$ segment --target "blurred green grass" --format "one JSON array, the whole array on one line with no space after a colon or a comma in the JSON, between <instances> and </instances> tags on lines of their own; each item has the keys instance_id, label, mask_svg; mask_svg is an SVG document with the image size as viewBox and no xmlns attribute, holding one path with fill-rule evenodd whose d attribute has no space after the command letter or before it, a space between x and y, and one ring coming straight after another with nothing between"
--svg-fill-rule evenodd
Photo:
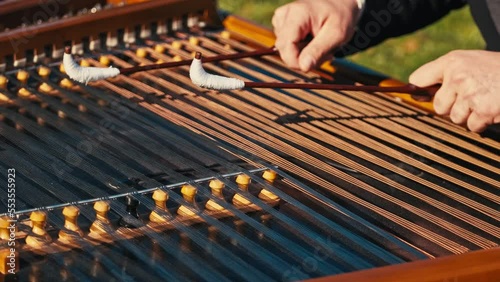
<instances>
[{"instance_id":1,"label":"blurred green grass","mask_svg":"<svg viewBox=\"0 0 500 282\"><path fill-rule=\"evenodd\" d=\"M459 49L483 49L485 44L470 14L469 7L454 11L433 25L409 35L388 40L373 48L349 57L350 60L401 80L406 81L411 73L420 66L443 55L452 50ZM271 28L271 18L276 8L291 1L287 0L218 0L219 6L223 9Z\"/></svg>"}]
</instances>

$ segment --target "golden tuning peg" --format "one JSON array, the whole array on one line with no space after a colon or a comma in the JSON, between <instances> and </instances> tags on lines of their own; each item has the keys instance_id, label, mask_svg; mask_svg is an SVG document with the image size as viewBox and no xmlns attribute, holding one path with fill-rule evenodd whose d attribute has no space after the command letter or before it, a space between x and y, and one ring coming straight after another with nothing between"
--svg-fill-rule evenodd
<instances>
[{"instance_id":1,"label":"golden tuning peg","mask_svg":"<svg viewBox=\"0 0 500 282\"><path fill-rule=\"evenodd\" d=\"M194 46L198 46L200 41L199 38L193 36L189 38L189 43Z\"/></svg>"},{"instance_id":2,"label":"golden tuning peg","mask_svg":"<svg viewBox=\"0 0 500 282\"><path fill-rule=\"evenodd\" d=\"M222 190L223 190L225 186L223 182L217 179L215 179L210 181L209 185L210 189L211 187L212 195L222 200L224 199L223 197ZM216 211L220 211L226 209L211 199L206 203L206 205L205 206L207 210Z\"/></svg>"},{"instance_id":3,"label":"golden tuning peg","mask_svg":"<svg viewBox=\"0 0 500 282\"><path fill-rule=\"evenodd\" d=\"M243 191L248 192L248 187L251 182L251 178L247 175L245 174L241 174L237 176L236 181L237 184L239 188ZM251 202L247 199L238 193L236 193L233 198L233 204L238 206L246 206L251 204Z\"/></svg>"},{"instance_id":4,"label":"golden tuning peg","mask_svg":"<svg viewBox=\"0 0 500 282\"><path fill-rule=\"evenodd\" d=\"M0 250L0 281L11 281L7 279L5 280L1 280L5 277L3 275L18 273L19 269L19 252L16 251L12 253L10 248L5 248L7 249ZM12 280L15 281L17 280Z\"/></svg>"},{"instance_id":5,"label":"golden tuning peg","mask_svg":"<svg viewBox=\"0 0 500 282\"><path fill-rule=\"evenodd\" d=\"M48 68L44 66L40 66L38 69L38 75L43 78L45 79L49 76L51 72L50 68Z\"/></svg>"},{"instance_id":6,"label":"golden tuning peg","mask_svg":"<svg viewBox=\"0 0 500 282\"><path fill-rule=\"evenodd\" d=\"M25 84L29 78L29 73L27 71L23 70L19 70L16 76L16 77L21 83Z\"/></svg>"},{"instance_id":7,"label":"golden tuning peg","mask_svg":"<svg viewBox=\"0 0 500 282\"><path fill-rule=\"evenodd\" d=\"M220 34L221 38L229 40L231 37L231 33L228 31L222 31ZM229 50L233 49L231 48L233 47L229 44L225 44L224 47L224 49Z\"/></svg>"},{"instance_id":8,"label":"golden tuning peg","mask_svg":"<svg viewBox=\"0 0 500 282\"><path fill-rule=\"evenodd\" d=\"M175 41L171 43L172 50L173 49L178 50L182 48L182 42L178 41Z\"/></svg>"},{"instance_id":9,"label":"golden tuning peg","mask_svg":"<svg viewBox=\"0 0 500 282\"><path fill-rule=\"evenodd\" d=\"M266 201L275 201L279 199L279 197L270 191L265 189L262 189L259 194L258 197L263 200ZM265 170L262 176L269 184L273 184L273 183L277 177L277 173L271 170Z\"/></svg>"},{"instance_id":10,"label":"golden tuning peg","mask_svg":"<svg viewBox=\"0 0 500 282\"><path fill-rule=\"evenodd\" d=\"M0 75L0 89L2 89L6 88L8 81L7 77L6 77L2 75Z\"/></svg>"},{"instance_id":11,"label":"golden tuning peg","mask_svg":"<svg viewBox=\"0 0 500 282\"><path fill-rule=\"evenodd\" d=\"M94 209L96 213L96 219L92 224L90 228L90 236L96 237L105 236L110 233L115 232L108 218L108 213L110 209L109 203L103 201L99 201L94 204Z\"/></svg>"},{"instance_id":12,"label":"golden tuning peg","mask_svg":"<svg viewBox=\"0 0 500 282\"><path fill-rule=\"evenodd\" d=\"M53 89L50 85L44 82L38 87L38 90L43 93L48 93L52 91Z\"/></svg>"},{"instance_id":13,"label":"golden tuning peg","mask_svg":"<svg viewBox=\"0 0 500 282\"><path fill-rule=\"evenodd\" d=\"M66 73L65 70L64 65L61 63L59 66L59 71L64 74Z\"/></svg>"},{"instance_id":14,"label":"golden tuning peg","mask_svg":"<svg viewBox=\"0 0 500 282\"><path fill-rule=\"evenodd\" d=\"M111 61L108 56L101 56L99 59L100 64L104 65L105 66L109 66L111 63Z\"/></svg>"},{"instance_id":15,"label":"golden tuning peg","mask_svg":"<svg viewBox=\"0 0 500 282\"><path fill-rule=\"evenodd\" d=\"M59 231L59 239L65 242L72 242L80 240L84 235L83 231L80 228L77 223L77 219L80 213L79 209L74 206L68 206L63 209L62 213L65 218L64 229Z\"/></svg>"},{"instance_id":16,"label":"golden tuning peg","mask_svg":"<svg viewBox=\"0 0 500 282\"><path fill-rule=\"evenodd\" d=\"M46 213L41 211L35 211L31 213L30 218L32 225L32 230L26 238L26 244L31 247L36 248L40 248L44 247L52 241L50 235L46 232L45 228L46 224Z\"/></svg>"},{"instance_id":17,"label":"golden tuning peg","mask_svg":"<svg viewBox=\"0 0 500 282\"><path fill-rule=\"evenodd\" d=\"M166 207L166 201L167 203L169 197L167 192L166 192L162 190L157 190L153 193L152 197L155 202L155 208L151 213L149 217L151 223L163 223L168 221L172 216L168 211Z\"/></svg>"},{"instance_id":18,"label":"golden tuning peg","mask_svg":"<svg viewBox=\"0 0 500 282\"><path fill-rule=\"evenodd\" d=\"M72 88L74 84L68 79L67 78L63 78L60 82L61 83L59 83L61 87L66 88Z\"/></svg>"},{"instance_id":19,"label":"golden tuning peg","mask_svg":"<svg viewBox=\"0 0 500 282\"><path fill-rule=\"evenodd\" d=\"M178 55L175 55L172 59L172 61L177 62L182 61L182 57Z\"/></svg>"},{"instance_id":20,"label":"golden tuning peg","mask_svg":"<svg viewBox=\"0 0 500 282\"><path fill-rule=\"evenodd\" d=\"M156 44L154 48L155 52L163 54L165 51L165 47L163 45L159 44Z\"/></svg>"},{"instance_id":21,"label":"golden tuning peg","mask_svg":"<svg viewBox=\"0 0 500 282\"><path fill-rule=\"evenodd\" d=\"M191 210L191 209L195 208L196 204L195 203L195 198L197 191L197 190L194 186L188 185L183 185L181 189L181 193L184 199L188 202L193 205L193 206L189 208L183 205L182 205L178 208L177 213L182 216L194 216L197 214Z\"/></svg>"},{"instance_id":22,"label":"golden tuning peg","mask_svg":"<svg viewBox=\"0 0 500 282\"><path fill-rule=\"evenodd\" d=\"M11 100L7 96L0 92L0 104L5 104L10 102ZM1 122L1 118L0 120Z\"/></svg>"},{"instance_id":23,"label":"golden tuning peg","mask_svg":"<svg viewBox=\"0 0 500 282\"><path fill-rule=\"evenodd\" d=\"M10 236L10 232L8 228L9 228L10 224L9 217L7 216L2 216L4 217L0 217L0 242L3 240L9 240Z\"/></svg>"},{"instance_id":24,"label":"golden tuning peg","mask_svg":"<svg viewBox=\"0 0 500 282\"><path fill-rule=\"evenodd\" d=\"M28 98L33 94L30 91L23 87L18 90L18 96L22 98Z\"/></svg>"},{"instance_id":25,"label":"golden tuning peg","mask_svg":"<svg viewBox=\"0 0 500 282\"><path fill-rule=\"evenodd\" d=\"M0 274L8 274L10 270L16 272L19 270L19 260L18 262L19 254L17 251L12 252L12 246L8 244L12 241L8 241L10 238L11 232L16 232L15 225L13 230L10 229L11 226L10 217L6 216L2 216L4 217L0 217Z\"/></svg>"},{"instance_id":26,"label":"golden tuning peg","mask_svg":"<svg viewBox=\"0 0 500 282\"><path fill-rule=\"evenodd\" d=\"M136 55L141 58L145 58L148 54L149 53L145 50L147 49L142 48L138 48L136 51Z\"/></svg>"},{"instance_id":27,"label":"golden tuning peg","mask_svg":"<svg viewBox=\"0 0 500 282\"><path fill-rule=\"evenodd\" d=\"M225 30L226 31L222 31L220 34L220 36L224 39L230 39L231 37L231 33L229 31Z\"/></svg>"},{"instance_id":28,"label":"golden tuning peg","mask_svg":"<svg viewBox=\"0 0 500 282\"><path fill-rule=\"evenodd\" d=\"M80 66L85 67L90 67L90 62L88 60L82 59L80 62Z\"/></svg>"}]
</instances>

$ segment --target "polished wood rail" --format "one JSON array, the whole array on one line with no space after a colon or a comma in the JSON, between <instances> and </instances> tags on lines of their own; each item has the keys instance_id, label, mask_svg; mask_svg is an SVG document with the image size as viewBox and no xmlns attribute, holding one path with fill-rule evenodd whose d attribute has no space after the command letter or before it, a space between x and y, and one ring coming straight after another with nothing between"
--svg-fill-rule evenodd
<instances>
[{"instance_id":1,"label":"polished wood rail","mask_svg":"<svg viewBox=\"0 0 500 282\"><path fill-rule=\"evenodd\" d=\"M379 282L397 282L401 281L412 282L459 282L473 282L480 281L485 282L492 281L490 282L498 281L500 274L500 247L487 250L483 250L472 252L458 256L450 256L429 260L419 261L391 266L377 268L373 269L333 276L309 280L311 282L332 282L353 281L364 282L362 281Z\"/></svg>"}]
</instances>

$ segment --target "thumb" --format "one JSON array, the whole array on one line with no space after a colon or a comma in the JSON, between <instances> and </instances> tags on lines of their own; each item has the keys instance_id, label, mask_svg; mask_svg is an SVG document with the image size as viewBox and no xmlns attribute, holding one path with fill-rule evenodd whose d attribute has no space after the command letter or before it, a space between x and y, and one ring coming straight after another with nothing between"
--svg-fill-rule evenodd
<instances>
[{"instance_id":1,"label":"thumb","mask_svg":"<svg viewBox=\"0 0 500 282\"><path fill-rule=\"evenodd\" d=\"M331 52L335 47L339 46L343 43L346 38L346 35L339 31L335 32L336 28L327 28L325 24L318 33L313 39L301 52L299 58L299 66L302 71L308 71L320 63L321 63L321 59L326 57L327 53Z\"/></svg>"}]
</instances>

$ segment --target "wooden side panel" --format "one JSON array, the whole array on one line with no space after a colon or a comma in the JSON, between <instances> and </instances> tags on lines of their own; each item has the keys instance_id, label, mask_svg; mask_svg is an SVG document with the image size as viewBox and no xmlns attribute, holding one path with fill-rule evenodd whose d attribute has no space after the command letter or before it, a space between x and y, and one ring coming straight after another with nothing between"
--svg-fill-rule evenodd
<instances>
[{"instance_id":1,"label":"wooden side panel","mask_svg":"<svg viewBox=\"0 0 500 282\"><path fill-rule=\"evenodd\" d=\"M436 259L414 262L362 271L310 280L310 282L333 282L354 281L361 282L365 281L376 282L398 282L402 281L409 282L475 282L479 281L486 282L492 282L499 281L500 275L500 248L477 251L461 255L450 256Z\"/></svg>"},{"instance_id":2,"label":"wooden side panel","mask_svg":"<svg viewBox=\"0 0 500 282\"><path fill-rule=\"evenodd\" d=\"M134 5L128 5L106 10L96 13L72 17L58 21L35 26L31 26L6 32L0 34L0 60L9 55L13 55L22 58L27 51L32 50L38 50L42 48L47 44L52 44L63 47L66 42L76 40L93 35L97 32L115 32L119 29L165 20L174 17L190 14L197 11L202 12L206 21L211 24L217 24L218 18L215 7L215 0L157 0Z\"/></svg>"}]
</instances>

